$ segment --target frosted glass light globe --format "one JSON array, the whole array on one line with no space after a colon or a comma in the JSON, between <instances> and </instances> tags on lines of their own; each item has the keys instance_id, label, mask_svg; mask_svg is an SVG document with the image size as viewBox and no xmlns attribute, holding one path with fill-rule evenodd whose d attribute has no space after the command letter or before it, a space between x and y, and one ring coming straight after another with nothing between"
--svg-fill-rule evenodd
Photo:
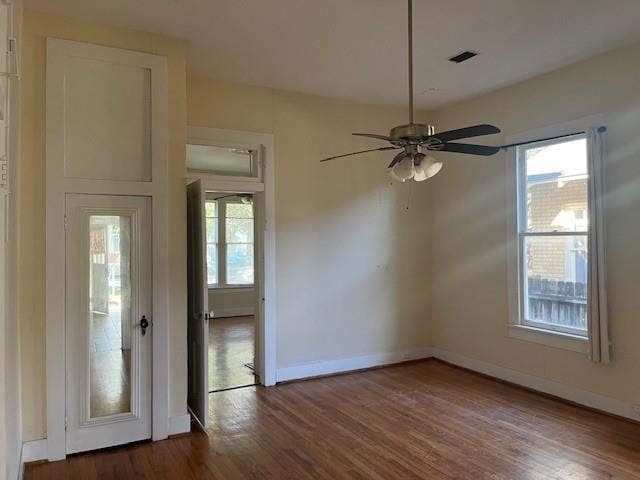
<instances>
[{"instance_id":1,"label":"frosted glass light globe","mask_svg":"<svg viewBox=\"0 0 640 480\"><path fill-rule=\"evenodd\" d=\"M403 180L407 180L412 178L415 173L414 166L412 158L408 156L400 162L393 167L393 170L396 176Z\"/></svg>"}]
</instances>

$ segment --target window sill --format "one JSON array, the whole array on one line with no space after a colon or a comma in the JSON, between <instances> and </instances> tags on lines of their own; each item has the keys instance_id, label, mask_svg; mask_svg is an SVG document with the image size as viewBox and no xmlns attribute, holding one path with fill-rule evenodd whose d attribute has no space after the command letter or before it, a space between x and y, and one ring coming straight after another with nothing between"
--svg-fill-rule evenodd
<instances>
[{"instance_id":1,"label":"window sill","mask_svg":"<svg viewBox=\"0 0 640 480\"><path fill-rule=\"evenodd\" d=\"M218 291L222 292L227 291L231 291L239 293L242 292L250 292L254 290L254 285L239 285L237 286L220 286L222 287L214 286L208 286L208 291Z\"/></svg>"},{"instance_id":2,"label":"window sill","mask_svg":"<svg viewBox=\"0 0 640 480\"><path fill-rule=\"evenodd\" d=\"M560 332L550 331L522 325L509 324L508 326L508 336L517 339L541 344L552 347L580 353L588 353L588 338Z\"/></svg>"}]
</instances>

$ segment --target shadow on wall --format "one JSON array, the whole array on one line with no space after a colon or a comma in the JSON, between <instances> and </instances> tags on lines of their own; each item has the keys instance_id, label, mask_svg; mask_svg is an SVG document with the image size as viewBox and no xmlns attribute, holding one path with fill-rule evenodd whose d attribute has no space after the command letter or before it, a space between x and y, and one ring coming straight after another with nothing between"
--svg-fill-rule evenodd
<instances>
[{"instance_id":1,"label":"shadow on wall","mask_svg":"<svg viewBox=\"0 0 640 480\"><path fill-rule=\"evenodd\" d=\"M485 159L455 157L445 163L449 177L446 191L442 188L438 188L438 198L442 195L447 198L434 210L435 228L446 233L448 229L453 234L438 246L435 255L438 282L434 282L434 295L441 295L446 290L454 289L468 282L473 282L481 290L491 269L501 265L506 269L507 255L506 221L516 204L506 204L504 168L505 162L504 153ZM455 235L457 225L464 225L463 235ZM506 285L498 286L506 290Z\"/></svg>"}]
</instances>

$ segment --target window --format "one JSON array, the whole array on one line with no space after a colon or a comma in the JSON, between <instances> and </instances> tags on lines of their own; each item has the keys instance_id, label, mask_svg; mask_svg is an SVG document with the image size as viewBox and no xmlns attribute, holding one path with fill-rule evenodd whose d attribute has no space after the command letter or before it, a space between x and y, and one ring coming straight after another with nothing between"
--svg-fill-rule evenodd
<instances>
[{"instance_id":1,"label":"window","mask_svg":"<svg viewBox=\"0 0 640 480\"><path fill-rule=\"evenodd\" d=\"M253 230L253 206L250 204L234 203L226 202L225 224L226 254L226 283L229 285L249 285L253 284L254 271Z\"/></svg>"},{"instance_id":2,"label":"window","mask_svg":"<svg viewBox=\"0 0 640 480\"><path fill-rule=\"evenodd\" d=\"M588 237L589 233L588 216L588 180L586 135L580 134L564 138L528 144L517 147L518 207L517 211L518 239L518 276L519 324L535 328L586 337L587 333L587 321Z\"/></svg>"},{"instance_id":3,"label":"window","mask_svg":"<svg viewBox=\"0 0 640 480\"><path fill-rule=\"evenodd\" d=\"M207 259L207 277L208 285L213 286L217 285L218 281L218 203L215 201L205 201L205 207L206 237L207 249L206 253Z\"/></svg>"},{"instance_id":4,"label":"window","mask_svg":"<svg viewBox=\"0 0 640 480\"><path fill-rule=\"evenodd\" d=\"M208 270L208 282L210 287L219 288L241 286L252 286L254 282L254 228L253 205L237 197L229 197L216 200L212 199L206 201L207 266Z\"/></svg>"},{"instance_id":5,"label":"window","mask_svg":"<svg viewBox=\"0 0 640 480\"><path fill-rule=\"evenodd\" d=\"M254 150L237 148L230 148L207 145L202 145L189 142L186 146L186 164L189 172L194 173L236 177L258 177L257 165L258 151Z\"/></svg>"}]
</instances>

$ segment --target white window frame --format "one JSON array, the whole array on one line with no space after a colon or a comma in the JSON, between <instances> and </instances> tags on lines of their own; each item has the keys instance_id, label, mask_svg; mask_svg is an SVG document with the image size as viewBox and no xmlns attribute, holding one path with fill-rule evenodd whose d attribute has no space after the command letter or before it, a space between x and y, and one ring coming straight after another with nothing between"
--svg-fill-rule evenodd
<instances>
[{"instance_id":1,"label":"white window frame","mask_svg":"<svg viewBox=\"0 0 640 480\"><path fill-rule=\"evenodd\" d=\"M526 188L525 169L519 167L518 147L508 148L505 158L507 208L508 212L506 225L507 231L507 282L509 314L507 333L509 337L587 354L588 350L588 332L568 327L554 326L525 320L524 312L525 284L522 273L524 269L523 249L525 237L540 235L549 236L556 235L567 236L567 232L549 233L528 233L524 236L521 222L526 222L526 202L521 201L523 188ZM553 137L585 131L603 124L603 120L600 114L585 118L516 134L507 137L507 144L526 142L533 144L551 144L555 141L535 142L536 139ZM555 142L568 141L566 137ZM592 234L592 225L586 235Z\"/></svg>"},{"instance_id":2,"label":"white window frame","mask_svg":"<svg viewBox=\"0 0 640 480\"><path fill-rule=\"evenodd\" d=\"M218 225L217 232L218 236L216 244L217 246L217 274L218 284L208 284L208 288L218 290L233 289L234 291L244 289L253 290L255 282L255 268L254 271L254 282L247 284L238 284L228 283L227 278L227 247L226 234L227 204L241 204L241 200L230 197L218 200L213 197L206 198L206 202L216 202L217 220ZM253 217L254 223L254 242L252 242L254 249L254 258L255 256L255 212Z\"/></svg>"}]
</instances>

